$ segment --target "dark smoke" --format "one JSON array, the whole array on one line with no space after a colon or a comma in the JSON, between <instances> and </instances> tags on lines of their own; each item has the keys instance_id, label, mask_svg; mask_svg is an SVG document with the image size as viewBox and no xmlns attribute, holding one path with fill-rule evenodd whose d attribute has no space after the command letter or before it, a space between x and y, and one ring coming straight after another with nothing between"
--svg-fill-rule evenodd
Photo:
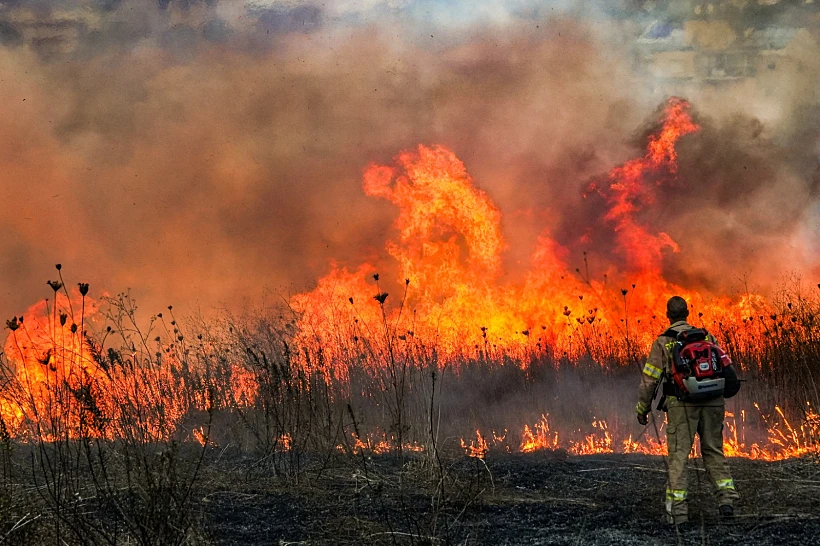
<instances>
[{"instance_id":1,"label":"dark smoke","mask_svg":"<svg viewBox=\"0 0 820 546\"><path fill-rule=\"evenodd\" d=\"M805 269L812 261L809 248L798 238L797 226L813 223L811 205L817 202L820 186L817 152L819 124L809 116L796 128L804 134L799 136L785 131L774 132L757 118L741 112L730 113L718 119L694 112L694 116L701 128L698 132L684 136L678 146L678 173L664 177L654 189L657 201L636 214L642 223L669 234L680 246L680 252L665 254L664 277L673 282L689 288L721 293L736 291L750 275L762 290L772 289L788 271ZM619 250L612 224L604 219L609 206L601 195L594 193L564 217L558 236L563 243L576 250L575 259L582 250L588 250L605 264L617 263ZM649 117L653 122L634 140L636 155L643 153L649 136L659 130L659 113ZM606 175L593 177L592 184L607 187ZM589 218L585 229L579 230L577 218ZM578 243L578 234L587 235L592 242ZM806 117L818 110L803 106Z\"/></svg>"}]
</instances>

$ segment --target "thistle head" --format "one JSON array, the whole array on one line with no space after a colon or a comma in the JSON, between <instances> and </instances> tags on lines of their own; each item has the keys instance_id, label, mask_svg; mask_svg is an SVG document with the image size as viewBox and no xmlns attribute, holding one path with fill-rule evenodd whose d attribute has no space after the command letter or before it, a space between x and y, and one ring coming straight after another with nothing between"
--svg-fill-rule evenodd
<instances>
[{"instance_id":1,"label":"thistle head","mask_svg":"<svg viewBox=\"0 0 820 546\"><path fill-rule=\"evenodd\" d=\"M17 317L16 316L6 321L6 327L13 332L17 330L19 328L20 324Z\"/></svg>"}]
</instances>

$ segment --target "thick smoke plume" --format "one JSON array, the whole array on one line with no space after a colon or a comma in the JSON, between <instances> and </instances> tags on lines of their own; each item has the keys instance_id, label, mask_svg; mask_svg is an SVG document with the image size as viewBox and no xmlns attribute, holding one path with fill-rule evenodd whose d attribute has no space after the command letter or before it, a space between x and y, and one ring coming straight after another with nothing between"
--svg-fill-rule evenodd
<instances>
[{"instance_id":1,"label":"thick smoke plume","mask_svg":"<svg viewBox=\"0 0 820 546\"><path fill-rule=\"evenodd\" d=\"M6 288L0 310L10 317L45 294L44 278L58 260L98 288L116 291L129 287L149 307L181 302L203 306L252 304L269 291L306 289L327 270L329 258L354 266L365 260L391 268L384 246L396 210L389 203L367 197L361 189L362 171L369 162L388 164L396 153L425 142L452 148L502 213L508 276L529 259L539 234L548 230L579 265L585 250L593 268L612 264L612 228L602 220L602 203L583 194L590 184L614 165L640 153L663 98L676 93L692 101L703 129L680 142L678 187L663 190L668 197L641 212L645 222L675 239L682 251L666 256L665 271L670 281L692 288L727 293L746 277L766 290L785 272L815 268L820 117L815 83L820 76L815 34L803 30L784 53L796 67L772 83L761 76L730 85L698 86L658 80L636 69L635 44L649 20L640 9L616 16L597 8L579 9L569 2L545 8L522 0L502 9L495 4L392 1L311 3L169 0L0 1L0 92L3 102L0 136L3 187L0 280ZM789 13L780 10L769 24L781 25Z\"/></svg>"}]
</instances>

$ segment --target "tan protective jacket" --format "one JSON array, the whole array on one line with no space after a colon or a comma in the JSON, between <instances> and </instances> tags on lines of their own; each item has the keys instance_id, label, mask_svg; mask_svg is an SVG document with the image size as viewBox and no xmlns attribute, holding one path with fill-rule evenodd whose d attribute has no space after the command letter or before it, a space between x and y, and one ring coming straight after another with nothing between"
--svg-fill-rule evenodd
<instances>
[{"instance_id":1,"label":"tan protective jacket","mask_svg":"<svg viewBox=\"0 0 820 546\"><path fill-rule=\"evenodd\" d=\"M650 353L642 373L636 413L643 414L648 412L659 382L663 380L664 375L671 370L672 355L670 350L676 339L672 337L661 335L656 339L651 348ZM687 402L686 405L693 406L721 406L725 405L724 396L697 402ZM685 321L678 321L670 325L670 329L679 332L695 328ZM666 404L683 404L674 398L667 398ZM715 339L711 334L707 337L711 342L716 343Z\"/></svg>"}]
</instances>

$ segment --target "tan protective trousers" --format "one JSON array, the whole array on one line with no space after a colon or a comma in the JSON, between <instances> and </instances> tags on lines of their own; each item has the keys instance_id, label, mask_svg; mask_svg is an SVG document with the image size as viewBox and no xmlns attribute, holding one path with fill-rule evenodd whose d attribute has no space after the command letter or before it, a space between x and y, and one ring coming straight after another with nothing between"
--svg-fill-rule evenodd
<instances>
[{"instance_id":1,"label":"tan protective trousers","mask_svg":"<svg viewBox=\"0 0 820 546\"><path fill-rule=\"evenodd\" d=\"M688 405L673 399L667 403L668 479L666 491L666 513L671 523L680 523L687 520L688 510L686 501L688 494L688 479L686 466L694 441L695 432L699 436L702 456L708 477L715 489L719 505L732 505L739 496L736 490L723 453L723 435L724 407L722 397L719 405Z\"/></svg>"}]
</instances>

